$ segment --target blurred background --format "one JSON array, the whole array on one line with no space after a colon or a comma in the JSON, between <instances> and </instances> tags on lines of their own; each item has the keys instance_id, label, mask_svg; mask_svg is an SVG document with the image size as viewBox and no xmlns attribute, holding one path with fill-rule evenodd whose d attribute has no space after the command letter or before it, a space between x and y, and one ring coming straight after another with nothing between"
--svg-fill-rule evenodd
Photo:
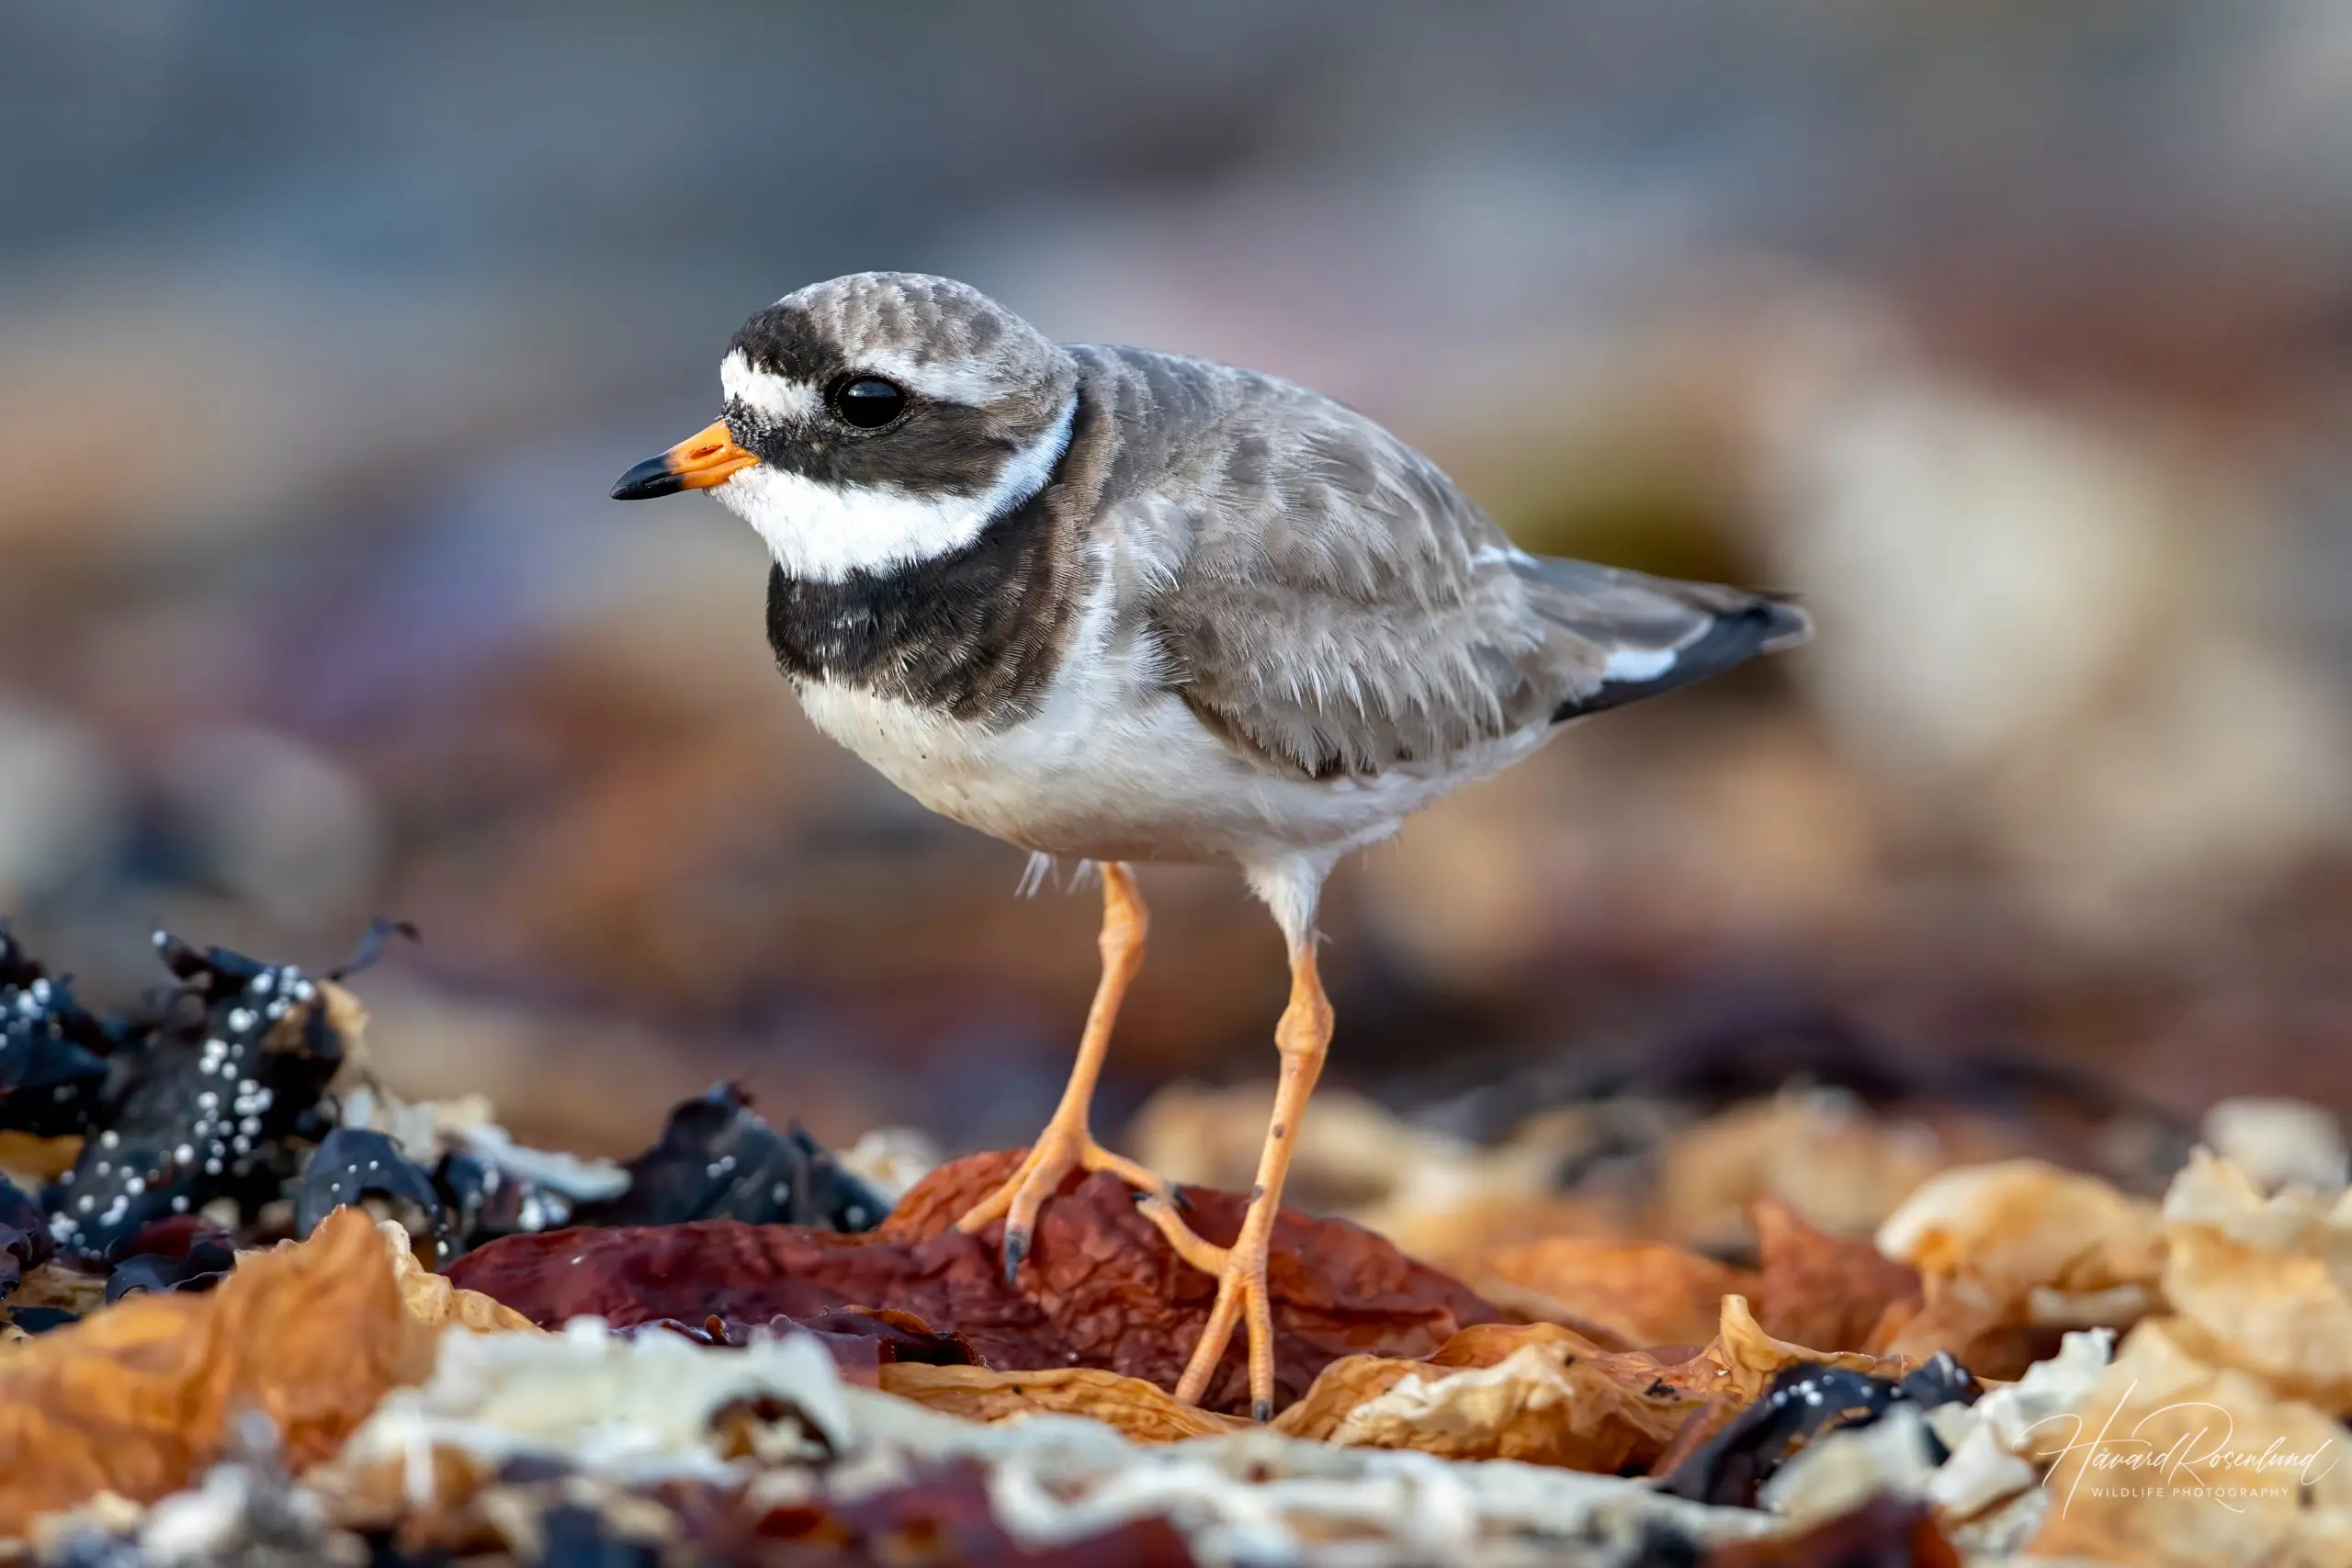
<instances>
[{"instance_id":1,"label":"blurred background","mask_svg":"<svg viewBox=\"0 0 2352 1568\"><path fill-rule=\"evenodd\" d=\"M926 814L809 729L768 660L758 542L707 501L612 505L612 478L712 417L718 353L741 318L798 284L868 266L946 272L992 292L1054 335L1170 347L1279 372L1360 406L1435 457L1528 547L1802 592L1821 622L1815 648L1589 726L1345 868L1326 904L1340 1079L1401 1100L1594 1062L1705 1074L1827 1054L1928 1066L1996 1055L2096 1073L2186 1113L2233 1091L2294 1092L2352 1110L2352 8L2331 3L1795 6L1320 4L534 6L51 4L9 6L0 42L0 903L31 949L118 1005L155 978L150 929L324 966L380 915L421 929L363 984L385 1073L413 1094L485 1089L520 1134L591 1151L639 1147L669 1100L729 1075L830 1139L910 1121L960 1146L1025 1140L1057 1094L1095 975L1091 889L1015 897L1023 855ZM1104 1089L1106 1127L1167 1078L1261 1077L1284 987L1278 938L1228 871L1147 869L1156 927Z\"/></svg>"}]
</instances>

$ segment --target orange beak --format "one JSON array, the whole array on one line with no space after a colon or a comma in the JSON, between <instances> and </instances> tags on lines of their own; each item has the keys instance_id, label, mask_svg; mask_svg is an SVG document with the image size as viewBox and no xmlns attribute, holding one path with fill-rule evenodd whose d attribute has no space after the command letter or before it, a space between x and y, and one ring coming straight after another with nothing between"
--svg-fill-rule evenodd
<instances>
[{"instance_id":1,"label":"orange beak","mask_svg":"<svg viewBox=\"0 0 2352 1568\"><path fill-rule=\"evenodd\" d=\"M613 499L628 501L650 499L718 485L743 468L760 461L757 457L736 445L724 421L716 422L662 455L633 467L612 487Z\"/></svg>"}]
</instances>

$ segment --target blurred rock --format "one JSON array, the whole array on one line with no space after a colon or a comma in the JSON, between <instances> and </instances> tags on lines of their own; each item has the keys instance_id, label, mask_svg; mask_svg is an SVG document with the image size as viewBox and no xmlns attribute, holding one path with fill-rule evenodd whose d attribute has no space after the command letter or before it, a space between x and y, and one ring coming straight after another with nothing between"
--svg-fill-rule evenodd
<instances>
[{"instance_id":1,"label":"blurred rock","mask_svg":"<svg viewBox=\"0 0 2352 1568\"><path fill-rule=\"evenodd\" d=\"M21 705L0 690L0 907L18 909L77 882L101 876L124 831L123 787L102 739L73 722Z\"/></svg>"},{"instance_id":2,"label":"blurred rock","mask_svg":"<svg viewBox=\"0 0 2352 1568\"><path fill-rule=\"evenodd\" d=\"M362 784L315 749L284 734L240 728L200 730L175 744L164 757L157 775L166 812L187 841L199 874L288 926L361 926L371 912L387 845L379 813Z\"/></svg>"},{"instance_id":3,"label":"blurred rock","mask_svg":"<svg viewBox=\"0 0 2352 1568\"><path fill-rule=\"evenodd\" d=\"M2275 550L2290 518L2261 460L2151 404L2060 399L2004 387L1928 350L1883 299L1852 288L1797 289L1779 299L1776 328L1764 333L1754 426L1759 490L1779 579L1803 586L1825 633L1790 669L1814 695L1840 745L1891 787L1916 839L1996 854L2046 910L2102 937L2180 930L2257 895L2308 854L2352 846L2352 737L2339 693L2276 615Z\"/></svg>"},{"instance_id":4,"label":"blurred rock","mask_svg":"<svg viewBox=\"0 0 2352 1568\"><path fill-rule=\"evenodd\" d=\"M838 1156L842 1167L866 1182L888 1202L894 1204L922 1178L944 1162L944 1155L934 1137L914 1127L880 1127L869 1129Z\"/></svg>"},{"instance_id":5,"label":"blurred rock","mask_svg":"<svg viewBox=\"0 0 2352 1568\"><path fill-rule=\"evenodd\" d=\"M2347 1148L2337 1116L2322 1107L2292 1100L2245 1097L2222 1101L2208 1111L2202 1128L2205 1140L2222 1157L2241 1168L2258 1183L2274 1188L2301 1182L2323 1193L2342 1190L2347 1179Z\"/></svg>"}]
</instances>

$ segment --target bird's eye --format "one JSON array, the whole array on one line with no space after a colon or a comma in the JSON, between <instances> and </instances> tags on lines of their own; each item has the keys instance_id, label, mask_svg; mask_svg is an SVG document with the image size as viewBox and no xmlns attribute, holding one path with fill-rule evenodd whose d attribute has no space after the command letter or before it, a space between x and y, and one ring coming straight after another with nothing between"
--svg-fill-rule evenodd
<instances>
[{"instance_id":1,"label":"bird's eye","mask_svg":"<svg viewBox=\"0 0 2352 1568\"><path fill-rule=\"evenodd\" d=\"M857 428L873 429L891 423L906 406L906 394L893 383L876 378L859 378L843 384L833 396L834 410L843 422Z\"/></svg>"}]
</instances>

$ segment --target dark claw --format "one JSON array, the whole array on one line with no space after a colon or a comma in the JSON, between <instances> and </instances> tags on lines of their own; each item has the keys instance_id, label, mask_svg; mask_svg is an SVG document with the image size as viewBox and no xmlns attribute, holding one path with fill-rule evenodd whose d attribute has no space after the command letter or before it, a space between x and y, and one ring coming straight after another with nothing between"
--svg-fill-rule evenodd
<instances>
[{"instance_id":1,"label":"dark claw","mask_svg":"<svg viewBox=\"0 0 2352 1568\"><path fill-rule=\"evenodd\" d=\"M1170 1188L1170 1193L1179 1213L1189 1213L1193 1212L1193 1205L1189 1198L1182 1188L1171 1184Z\"/></svg>"},{"instance_id":2,"label":"dark claw","mask_svg":"<svg viewBox=\"0 0 2352 1568\"><path fill-rule=\"evenodd\" d=\"M1003 1239L1003 1277L1008 1288L1015 1283L1018 1270L1028 1251L1029 1240L1027 1234L1008 1229Z\"/></svg>"},{"instance_id":3,"label":"dark claw","mask_svg":"<svg viewBox=\"0 0 2352 1568\"><path fill-rule=\"evenodd\" d=\"M1261 1425L1271 1422L1273 1413L1271 1400L1258 1400L1253 1402L1252 1410L1252 1419Z\"/></svg>"}]
</instances>

